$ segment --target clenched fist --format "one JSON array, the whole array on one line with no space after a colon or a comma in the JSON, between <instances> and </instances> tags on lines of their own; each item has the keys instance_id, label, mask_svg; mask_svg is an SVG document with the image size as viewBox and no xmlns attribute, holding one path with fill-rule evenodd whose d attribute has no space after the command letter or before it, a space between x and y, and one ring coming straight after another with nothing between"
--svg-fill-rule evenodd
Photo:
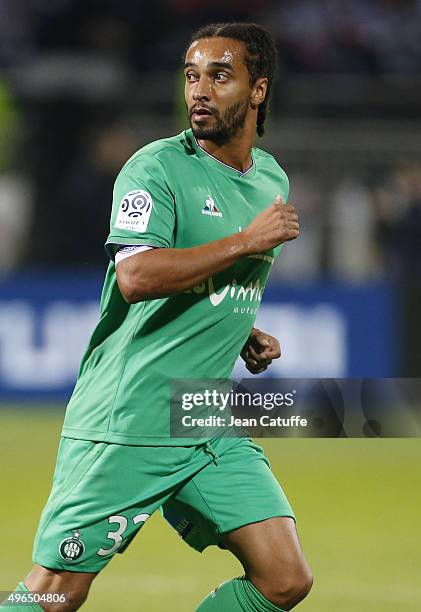
<instances>
[{"instance_id":1,"label":"clenched fist","mask_svg":"<svg viewBox=\"0 0 421 612\"><path fill-rule=\"evenodd\" d=\"M273 359L278 359L281 355L281 351L279 341L274 337L256 328L253 328L248 339L245 344L241 352L241 358L245 361L246 367L252 374L258 374L266 370L271 363Z\"/></svg>"},{"instance_id":2,"label":"clenched fist","mask_svg":"<svg viewBox=\"0 0 421 612\"><path fill-rule=\"evenodd\" d=\"M297 238L299 234L299 227L298 216L294 207L290 204L283 204L282 198L278 195L272 205L258 215L246 228L243 233L243 237L245 240L246 248L250 254L256 254L265 252L279 245Z\"/></svg>"}]
</instances>

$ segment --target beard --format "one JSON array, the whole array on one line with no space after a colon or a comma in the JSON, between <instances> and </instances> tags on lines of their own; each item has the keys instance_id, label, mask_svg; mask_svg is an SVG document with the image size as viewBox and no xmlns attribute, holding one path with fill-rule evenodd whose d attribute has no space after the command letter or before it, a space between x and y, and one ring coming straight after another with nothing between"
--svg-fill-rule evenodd
<instances>
[{"instance_id":1,"label":"beard","mask_svg":"<svg viewBox=\"0 0 421 612\"><path fill-rule=\"evenodd\" d=\"M250 101L249 96L248 98L237 102L226 108L222 114L215 108L206 106L212 113L212 126L205 126L197 125L192 122L192 118L193 110L189 114L189 120L192 131L196 139L201 140L209 140L221 145L226 143L234 137L235 137L239 130L244 127Z\"/></svg>"}]
</instances>

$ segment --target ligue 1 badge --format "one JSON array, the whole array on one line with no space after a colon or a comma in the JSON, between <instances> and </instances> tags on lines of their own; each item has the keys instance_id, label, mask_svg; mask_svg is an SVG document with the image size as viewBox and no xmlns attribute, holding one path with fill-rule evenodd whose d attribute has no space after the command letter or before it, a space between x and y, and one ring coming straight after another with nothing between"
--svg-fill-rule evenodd
<instances>
[{"instance_id":1,"label":"ligue 1 badge","mask_svg":"<svg viewBox=\"0 0 421 612\"><path fill-rule=\"evenodd\" d=\"M80 538L80 532L77 530L73 530L73 536L65 539L60 543L59 547L59 551L60 555L65 561L69 561L71 562L75 561L81 557L85 549L84 545Z\"/></svg>"}]
</instances>

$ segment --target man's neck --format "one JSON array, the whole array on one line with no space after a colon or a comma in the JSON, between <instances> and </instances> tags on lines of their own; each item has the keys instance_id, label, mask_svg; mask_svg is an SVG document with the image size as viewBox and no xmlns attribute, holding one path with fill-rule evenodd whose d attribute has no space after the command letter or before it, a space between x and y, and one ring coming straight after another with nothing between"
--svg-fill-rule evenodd
<instances>
[{"instance_id":1,"label":"man's neck","mask_svg":"<svg viewBox=\"0 0 421 612\"><path fill-rule=\"evenodd\" d=\"M222 144L209 140L197 140L198 144L208 153L223 163L236 169L240 172L244 173L251 167L252 163L251 151L254 139L254 133L249 130L242 129L231 139L227 142Z\"/></svg>"}]
</instances>

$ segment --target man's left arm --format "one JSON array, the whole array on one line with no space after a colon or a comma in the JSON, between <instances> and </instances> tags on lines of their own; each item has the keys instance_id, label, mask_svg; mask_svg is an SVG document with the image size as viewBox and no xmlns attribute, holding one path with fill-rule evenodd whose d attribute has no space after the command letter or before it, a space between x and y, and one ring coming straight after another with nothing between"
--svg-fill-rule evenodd
<instances>
[{"instance_id":1,"label":"man's left arm","mask_svg":"<svg viewBox=\"0 0 421 612\"><path fill-rule=\"evenodd\" d=\"M258 374L266 370L269 365L271 364L273 359L278 359L281 355L281 351L279 341L274 337L256 328L253 328L248 339L241 352L241 358L245 361L246 367L252 374Z\"/></svg>"}]
</instances>

